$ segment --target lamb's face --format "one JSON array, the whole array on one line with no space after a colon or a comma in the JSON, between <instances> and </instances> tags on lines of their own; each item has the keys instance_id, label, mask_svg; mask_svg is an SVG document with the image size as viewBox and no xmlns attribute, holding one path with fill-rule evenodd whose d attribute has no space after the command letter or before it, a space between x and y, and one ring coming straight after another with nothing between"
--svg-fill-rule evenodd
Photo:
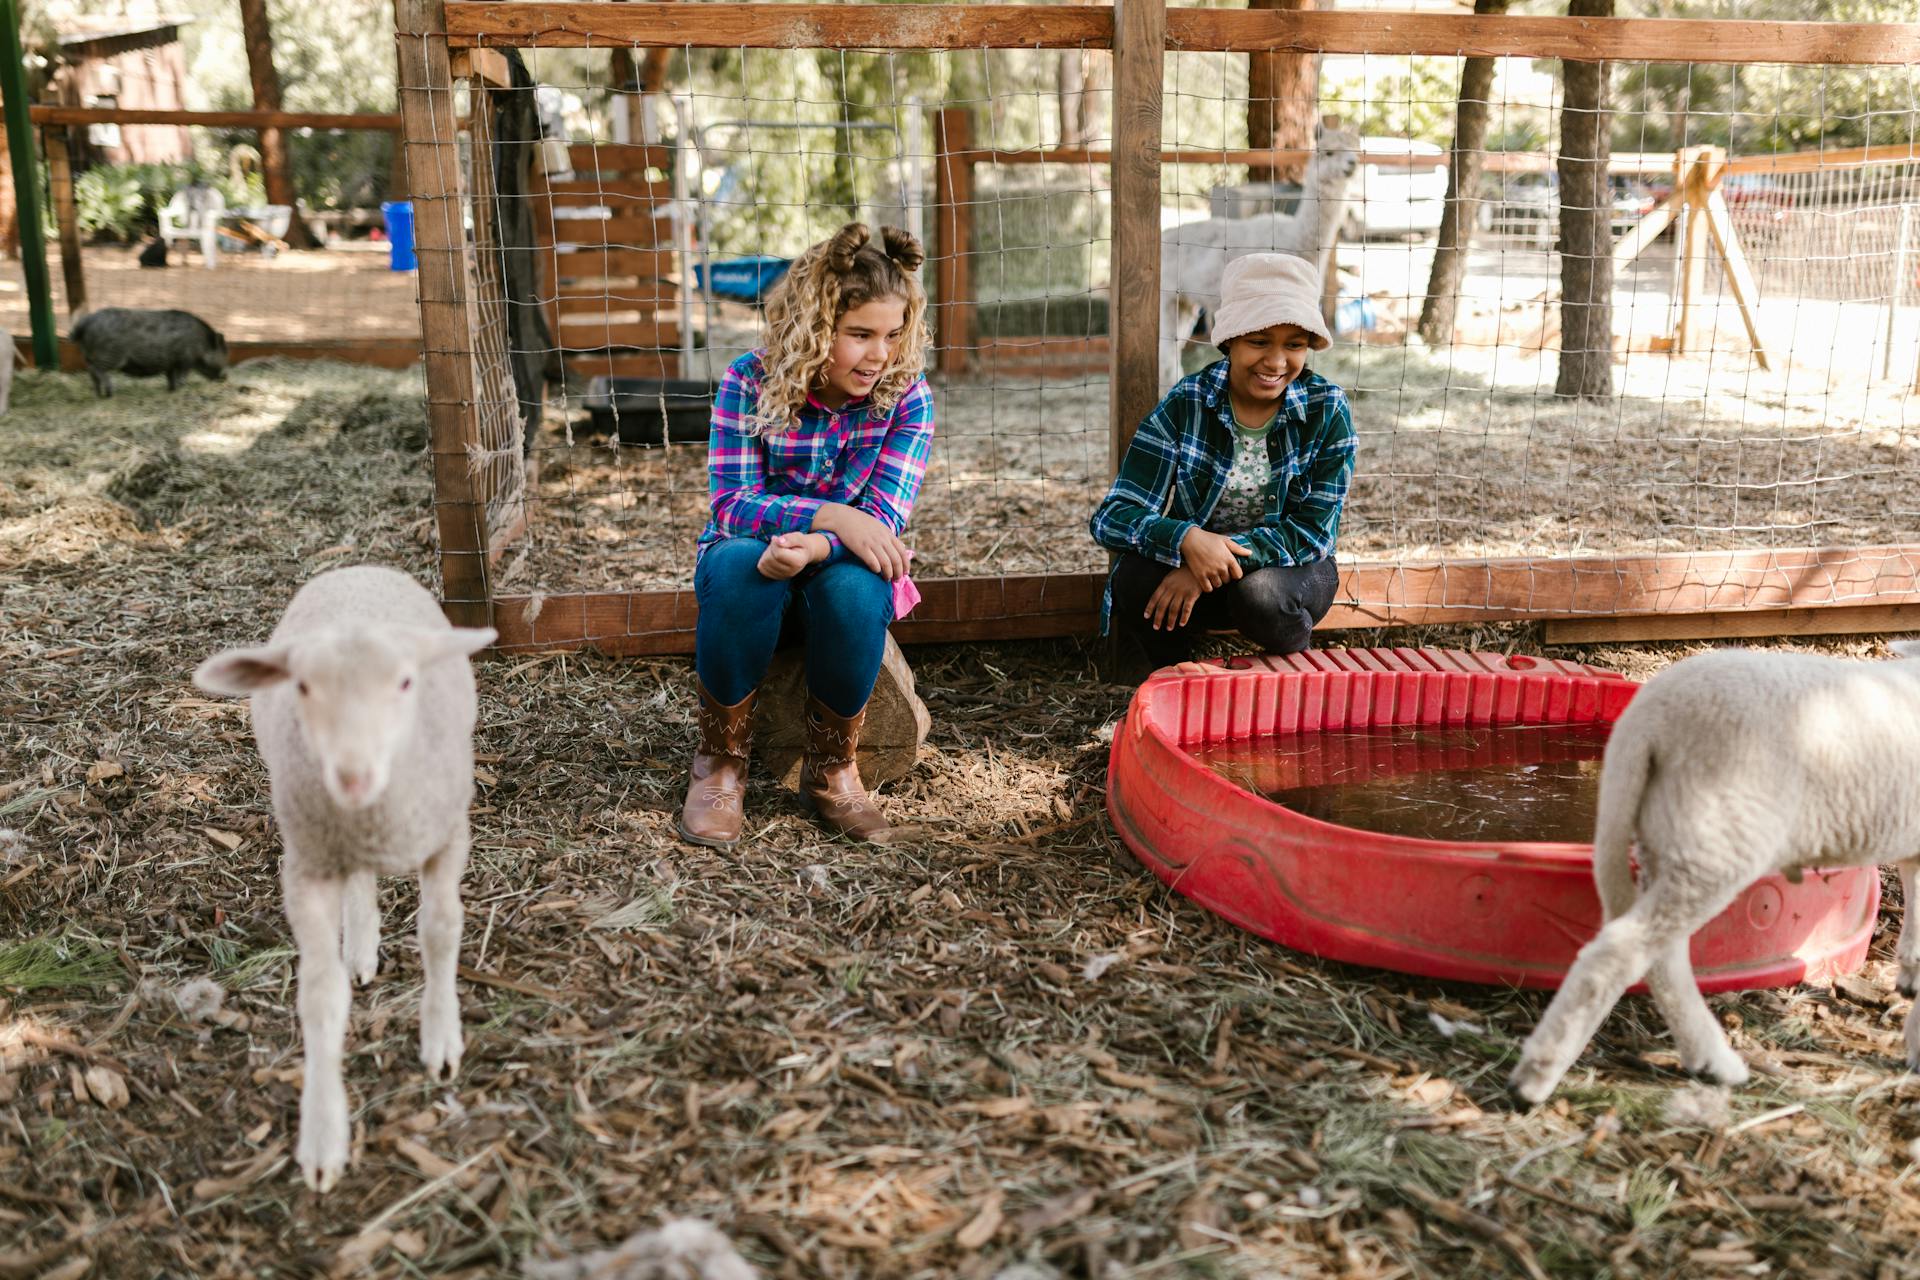
<instances>
[{"instance_id":1,"label":"lamb's face","mask_svg":"<svg viewBox=\"0 0 1920 1280\"><path fill-rule=\"evenodd\" d=\"M374 803L386 790L397 754L407 739L417 714L421 664L417 646L402 635L347 628L320 634L289 649L287 664L295 713L305 739L320 768L324 786L335 803L346 809L362 809Z\"/></svg>"},{"instance_id":2,"label":"lamb's face","mask_svg":"<svg viewBox=\"0 0 1920 1280\"><path fill-rule=\"evenodd\" d=\"M497 639L493 628L457 628L404 625L379 626L348 624L323 628L263 647L229 649L205 660L195 672L194 682L207 692L243 697L274 689L276 695L264 708L256 702L256 713L278 717L290 707L295 725L318 766L326 792L341 808L361 810L381 798L420 713L422 674L441 662L469 657Z\"/></svg>"}]
</instances>

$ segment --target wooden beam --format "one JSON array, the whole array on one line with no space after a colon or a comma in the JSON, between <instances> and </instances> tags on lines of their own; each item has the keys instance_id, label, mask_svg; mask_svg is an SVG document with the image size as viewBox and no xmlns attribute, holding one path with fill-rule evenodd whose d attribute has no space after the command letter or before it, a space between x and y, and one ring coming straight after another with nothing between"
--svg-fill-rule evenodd
<instances>
[{"instance_id":1,"label":"wooden beam","mask_svg":"<svg viewBox=\"0 0 1920 1280\"><path fill-rule=\"evenodd\" d=\"M130 108L96 108L54 105L33 105L28 112L33 122L40 125L145 124L231 128L308 128L330 130L396 131L402 126L400 114L346 114L279 111L201 111Z\"/></svg>"},{"instance_id":2,"label":"wooden beam","mask_svg":"<svg viewBox=\"0 0 1920 1280\"><path fill-rule=\"evenodd\" d=\"M1920 23L1851 23L1673 19L1540 17L1357 11L1288 13L1183 7L1169 12L1168 46L1183 51L1253 52L1278 48L1352 54L1552 58L1581 61L1624 61L1669 63L1758 63L1800 65L1906 65L1920 60Z\"/></svg>"},{"instance_id":3,"label":"wooden beam","mask_svg":"<svg viewBox=\"0 0 1920 1280\"><path fill-rule=\"evenodd\" d=\"M421 350L412 334L380 338L352 339L324 339L311 342L263 342L230 340L228 344L230 365L266 358L323 359L390 369L406 368L421 361ZM68 337L58 340L56 366L61 372L76 373L86 371L86 362L82 348ZM15 337L15 348L23 361L31 356L28 336Z\"/></svg>"},{"instance_id":4,"label":"wooden beam","mask_svg":"<svg viewBox=\"0 0 1920 1280\"><path fill-rule=\"evenodd\" d=\"M1284 148L1265 149L1190 149L1162 150L1161 164L1228 164L1267 167L1303 162L1311 157L1312 151ZM1083 148L1046 148L1030 150L1004 150L976 149L965 153L964 158L973 162L1006 165L1029 164L1106 165L1111 163L1112 151ZM1442 167L1448 163L1446 155L1410 155L1405 153L1369 152L1359 152L1360 162L1383 168L1426 169ZM1671 166L1671 156L1662 157L1663 171Z\"/></svg>"},{"instance_id":5,"label":"wooden beam","mask_svg":"<svg viewBox=\"0 0 1920 1280\"><path fill-rule=\"evenodd\" d=\"M1170 11L1166 28L1169 48L1191 51L1264 52L1279 50L1357 54L1555 58L1574 60L1815 65L1905 65L1920 61L1920 23L1863 23L1669 19L1534 17L1356 11L1287 12L1181 8ZM534 3L517 0L448 0L448 36L455 46L809 48L870 49L1039 48L1112 47L1114 10L1102 5L1008 5L662 4Z\"/></svg>"},{"instance_id":6,"label":"wooden beam","mask_svg":"<svg viewBox=\"0 0 1920 1280\"><path fill-rule=\"evenodd\" d=\"M1658 615L1549 621L1544 626L1544 640L1551 644L1602 643L1880 633L1920 631L1920 603L1754 611L1729 613Z\"/></svg>"},{"instance_id":7,"label":"wooden beam","mask_svg":"<svg viewBox=\"0 0 1920 1280\"><path fill-rule=\"evenodd\" d=\"M450 73L455 80L475 81L491 89L511 89L511 73L504 55L497 50L481 49L459 49L450 55Z\"/></svg>"},{"instance_id":8,"label":"wooden beam","mask_svg":"<svg viewBox=\"0 0 1920 1280\"><path fill-rule=\"evenodd\" d=\"M1162 100L1168 12L1164 0L1116 0L1113 69L1113 150L1117 158L1111 166L1111 255L1108 329L1111 336L1110 395L1110 473L1115 474L1139 424L1159 400L1159 328L1161 304L1161 186Z\"/></svg>"},{"instance_id":9,"label":"wooden beam","mask_svg":"<svg viewBox=\"0 0 1920 1280\"><path fill-rule=\"evenodd\" d=\"M1869 147L1851 147L1729 158L1723 168L1723 173L1759 173L1772 174L1814 172L1826 169L1849 169L1881 164L1920 163L1920 148L1911 142Z\"/></svg>"},{"instance_id":10,"label":"wooden beam","mask_svg":"<svg viewBox=\"0 0 1920 1280\"><path fill-rule=\"evenodd\" d=\"M399 97L411 197L414 206L419 298L426 372L429 443L434 475L434 512L439 535L443 608L457 625L487 626L492 615L485 499L468 459L480 449L475 351L478 320L464 229L466 194L461 173L450 61L441 0L393 0L400 62Z\"/></svg>"},{"instance_id":11,"label":"wooden beam","mask_svg":"<svg viewBox=\"0 0 1920 1280\"><path fill-rule=\"evenodd\" d=\"M910 617L894 624L893 633L902 644L991 639L1035 638L1086 633L1096 628L1105 575L1073 574L994 578L933 579L917 583L923 598ZM621 655L692 653L697 608L692 590L585 594L544 597L504 596L497 600L495 618L502 648L588 648Z\"/></svg>"},{"instance_id":12,"label":"wooden beam","mask_svg":"<svg viewBox=\"0 0 1920 1280\"><path fill-rule=\"evenodd\" d=\"M1114 11L1101 5L1040 6L1024 4L955 5L881 4L874 5L725 3L686 5L667 3L531 3L514 0L450 0L446 5L449 40L456 45L506 45L549 48L657 47L902 49L1110 47Z\"/></svg>"},{"instance_id":13,"label":"wooden beam","mask_svg":"<svg viewBox=\"0 0 1920 1280\"><path fill-rule=\"evenodd\" d=\"M1723 261L1727 280L1737 305L1757 363L1763 371L1770 371L1770 366L1757 321L1758 287L1748 265L1726 199L1716 184L1707 193L1705 215L1710 236Z\"/></svg>"},{"instance_id":14,"label":"wooden beam","mask_svg":"<svg viewBox=\"0 0 1920 1280\"><path fill-rule=\"evenodd\" d=\"M48 166L48 186L60 248L61 267L69 316L76 316L87 310L87 293L74 191L70 131L64 127L51 127L44 131L44 151Z\"/></svg>"},{"instance_id":15,"label":"wooden beam","mask_svg":"<svg viewBox=\"0 0 1920 1280\"><path fill-rule=\"evenodd\" d=\"M1399 565L1360 563L1343 568L1337 603L1318 628L1327 631L1399 625L1546 619L1555 626L1645 626L1653 639L1661 627L1720 626L1731 636L1750 626L1783 628L1754 634L1818 634L1820 629L1896 630L1920 616L1920 545L1879 547L1679 553L1615 557L1509 559ZM894 628L901 643L1087 635L1096 630L1104 574L1082 574L923 580L923 604ZM690 590L544 596L536 615L529 596L501 597L495 615L503 648L591 647L608 653L691 653L695 608ZM1723 623L1672 623L1670 618L1707 615L1730 619Z\"/></svg>"},{"instance_id":16,"label":"wooden beam","mask_svg":"<svg viewBox=\"0 0 1920 1280\"><path fill-rule=\"evenodd\" d=\"M935 117L935 289L933 325L936 336L936 361L939 372L946 374L965 373L971 361L975 315L972 276L974 176L971 115L967 106L943 107Z\"/></svg>"}]
</instances>

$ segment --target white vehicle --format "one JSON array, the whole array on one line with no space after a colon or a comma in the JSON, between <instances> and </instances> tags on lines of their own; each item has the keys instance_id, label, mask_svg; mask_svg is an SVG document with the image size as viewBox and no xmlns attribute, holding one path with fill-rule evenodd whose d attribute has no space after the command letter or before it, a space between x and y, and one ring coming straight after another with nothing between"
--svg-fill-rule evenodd
<instances>
[{"instance_id":1,"label":"white vehicle","mask_svg":"<svg viewBox=\"0 0 1920 1280\"><path fill-rule=\"evenodd\" d=\"M1361 139L1363 160L1348 190L1349 210L1342 228L1343 238L1351 240L1399 236L1427 236L1437 233L1443 217L1448 173L1444 149L1435 143L1404 138L1367 136ZM1417 161L1412 166L1394 162L1401 155Z\"/></svg>"}]
</instances>

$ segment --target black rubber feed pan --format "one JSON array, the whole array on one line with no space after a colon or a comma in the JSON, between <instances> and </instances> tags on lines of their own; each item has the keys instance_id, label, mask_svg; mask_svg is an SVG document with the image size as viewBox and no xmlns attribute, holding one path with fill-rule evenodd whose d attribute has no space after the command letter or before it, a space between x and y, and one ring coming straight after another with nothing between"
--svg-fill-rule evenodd
<instances>
[{"instance_id":1,"label":"black rubber feed pan","mask_svg":"<svg viewBox=\"0 0 1920 1280\"><path fill-rule=\"evenodd\" d=\"M707 440L715 385L701 380L669 380L622 376L596 376L590 380L583 403L590 415L594 432L615 433L623 444L657 445L668 439L674 442L703 442Z\"/></svg>"}]
</instances>

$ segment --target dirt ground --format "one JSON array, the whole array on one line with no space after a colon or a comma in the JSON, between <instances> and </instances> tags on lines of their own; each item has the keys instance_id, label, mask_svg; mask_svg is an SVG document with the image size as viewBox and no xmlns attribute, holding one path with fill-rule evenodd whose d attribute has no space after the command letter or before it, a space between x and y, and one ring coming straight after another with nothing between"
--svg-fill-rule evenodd
<instances>
[{"instance_id":1,"label":"dirt ground","mask_svg":"<svg viewBox=\"0 0 1920 1280\"><path fill-rule=\"evenodd\" d=\"M270 259L254 253L223 253L215 270L202 269L197 250L174 249L167 269L141 269L137 262L138 246L91 245L82 252L89 307L181 308L200 316L234 342L292 343L391 338L417 344L420 331L415 272L390 272L386 246L348 247L344 244L324 251L284 252ZM27 297L19 261L0 263L0 323L10 335L24 335L29 330ZM69 313L63 271L54 252L48 257L59 332L66 333Z\"/></svg>"},{"instance_id":2,"label":"dirt ground","mask_svg":"<svg viewBox=\"0 0 1920 1280\"><path fill-rule=\"evenodd\" d=\"M0 441L0 1277L511 1276L525 1259L600 1245L677 1213L710 1218L769 1276L989 1278L1022 1261L1028 1277L1918 1276L1919 1079L1905 1074L1890 962L1898 889L1893 881L1867 970L1840 985L1717 997L1712 1004L1759 1071L1731 1094L1689 1086L1646 1003L1623 1006L1549 1109L1514 1114L1500 1084L1543 999L1321 963L1235 931L1158 885L1118 846L1102 809L1108 737L1129 696L1078 642L921 648L911 655L936 726L924 759L882 802L928 832L903 848L869 849L826 838L792 798L759 784L749 797L750 840L729 857L684 846L671 833L693 719L688 663L551 655L482 662L479 784L461 982L468 1056L453 1085L429 1085L414 1062L419 975L410 886L388 884L384 974L354 1001L347 1064L358 1163L324 1201L303 1190L290 1163L301 1067L274 830L244 705L200 697L186 677L210 651L263 637L294 585L324 567L371 559L429 575L431 527L417 380L408 376L266 361L170 395L149 381L99 403L79 377L21 373ZM1535 631L1509 628L1352 638L1541 652ZM1645 676L1687 649L1671 646L1552 651ZM221 1014L194 1021L175 995L197 978L225 989Z\"/></svg>"}]
</instances>

